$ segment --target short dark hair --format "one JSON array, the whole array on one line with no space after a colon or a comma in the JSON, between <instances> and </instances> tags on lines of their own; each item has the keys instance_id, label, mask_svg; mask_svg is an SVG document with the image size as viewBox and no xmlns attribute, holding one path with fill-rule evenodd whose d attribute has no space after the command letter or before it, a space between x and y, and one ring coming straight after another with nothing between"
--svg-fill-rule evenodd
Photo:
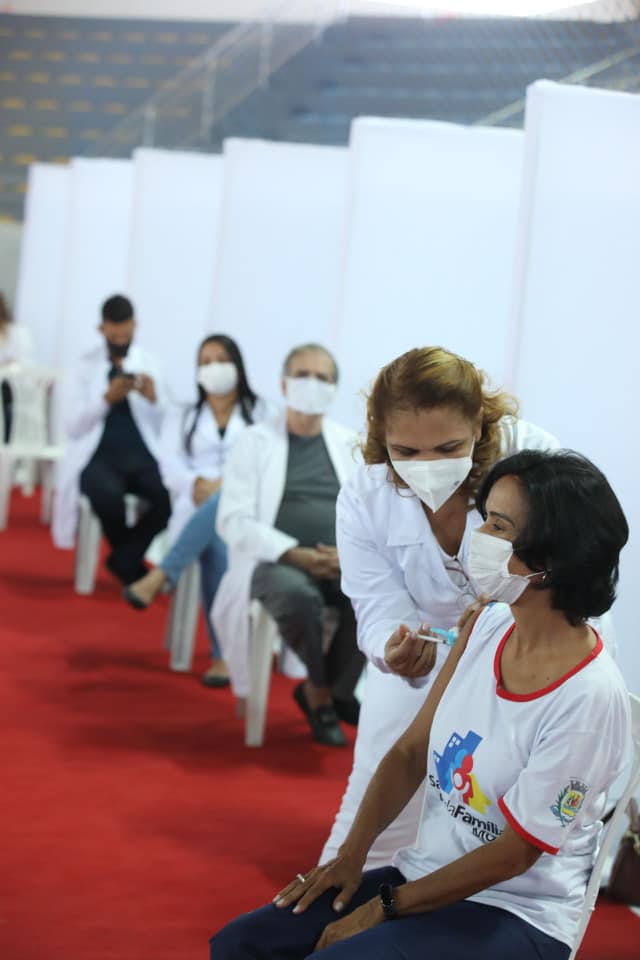
<instances>
[{"instance_id":1,"label":"short dark hair","mask_svg":"<svg viewBox=\"0 0 640 960\"><path fill-rule=\"evenodd\" d=\"M102 318L103 322L122 323L132 319L134 314L133 306L130 300L126 297L122 295L113 295L104 302L101 309Z\"/></svg>"},{"instance_id":2,"label":"short dark hair","mask_svg":"<svg viewBox=\"0 0 640 960\"><path fill-rule=\"evenodd\" d=\"M311 352L318 352L324 354L332 362L334 373L334 383L338 384L339 376L339 371L337 363L334 357L328 349L320 344L313 342L302 344L291 349L285 358L282 372L284 377L288 375L291 363L294 358L304 353Z\"/></svg>"},{"instance_id":3,"label":"short dark hair","mask_svg":"<svg viewBox=\"0 0 640 960\"><path fill-rule=\"evenodd\" d=\"M564 612L569 623L575 625L607 611L614 601L618 575L619 552L628 540L628 525L620 504L603 473L588 459L573 451L563 450L550 452L524 450L497 463L488 474L477 496L476 505L482 516L486 519L486 503L490 490L501 477L512 476L517 478L528 502L528 515L526 527L513 544L514 554L532 570L548 571L544 582L535 585L535 589L551 589L553 607Z\"/></svg>"}]
</instances>

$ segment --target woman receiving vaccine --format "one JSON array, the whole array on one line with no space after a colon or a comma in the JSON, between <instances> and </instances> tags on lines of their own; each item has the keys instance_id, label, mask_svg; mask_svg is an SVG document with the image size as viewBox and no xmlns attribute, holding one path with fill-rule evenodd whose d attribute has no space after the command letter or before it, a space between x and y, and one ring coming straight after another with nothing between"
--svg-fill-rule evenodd
<instances>
[{"instance_id":1,"label":"woman receiving vaccine","mask_svg":"<svg viewBox=\"0 0 640 960\"><path fill-rule=\"evenodd\" d=\"M302 871L267 905L228 924L211 942L211 960L285 960L320 955L328 960L441 960L567 960L575 944L609 788L624 768L630 739L629 701L622 677L588 620L608 610L614 600L620 551L628 539L628 527L619 502L601 471L576 453L526 450L503 460L490 470L476 498L483 525L471 531L465 561L476 588L502 602L472 607L447 658L415 718L382 759L337 857L325 865ZM371 844L424 782L427 786L413 842L394 856L393 865L362 871Z\"/></svg>"},{"instance_id":2,"label":"woman receiving vaccine","mask_svg":"<svg viewBox=\"0 0 640 960\"><path fill-rule=\"evenodd\" d=\"M173 511L168 531L173 545L159 566L124 591L125 599L137 609L146 609L159 594L175 587L183 571L195 560L200 560L203 608L211 645L211 665L201 679L208 686L225 686L229 683L227 671L209 614L218 586L227 567L227 547L214 530L224 466L233 445L246 426L261 420L269 413L268 405L256 396L248 382L242 356L236 343L228 336L216 334L206 338L199 346L197 376L198 400L186 410L177 410L168 416L163 430L160 465L163 481L172 495Z\"/></svg>"},{"instance_id":3,"label":"woman receiving vaccine","mask_svg":"<svg viewBox=\"0 0 640 960\"><path fill-rule=\"evenodd\" d=\"M452 628L477 594L469 579L468 553L471 531L483 522L474 507L474 498L487 472L500 458L525 448L552 449L558 442L548 433L516 418L517 402L507 394L489 390L484 374L467 360L437 346L408 351L380 370L368 398L364 462L340 492L337 507L337 545L341 562L343 591L351 598L357 618L359 646L369 661L351 775L330 835L320 858L322 864L336 855L349 830L366 789L380 761L415 716L446 659L448 647L425 642L417 636L423 621L443 629ZM367 867L389 865L395 852L415 839L423 792L421 787L408 805L376 839L368 853Z\"/></svg>"}]
</instances>

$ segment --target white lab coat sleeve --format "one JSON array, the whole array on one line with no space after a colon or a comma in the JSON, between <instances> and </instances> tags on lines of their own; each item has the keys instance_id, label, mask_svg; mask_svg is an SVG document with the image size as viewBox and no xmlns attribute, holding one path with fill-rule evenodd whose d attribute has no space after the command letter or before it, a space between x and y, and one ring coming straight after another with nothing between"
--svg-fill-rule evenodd
<instances>
[{"instance_id":1,"label":"white lab coat sleeve","mask_svg":"<svg viewBox=\"0 0 640 960\"><path fill-rule=\"evenodd\" d=\"M69 439L78 439L90 432L102 421L106 418L109 409L109 405L104 398L108 384L96 375L95 365L84 363L65 380L63 407L63 419L66 433Z\"/></svg>"},{"instance_id":2,"label":"white lab coat sleeve","mask_svg":"<svg viewBox=\"0 0 640 960\"><path fill-rule=\"evenodd\" d=\"M185 414L183 409L173 407L165 416L161 433L159 465L163 483L175 498L182 497L191 498L194 480L199 473L190 464L184 441L185 431Z\"/></svg>"},{"instance_id":3,"label":"white lab coat sleeve","mask_svg":"<svg viewBox=\"0 0 640 960\"><path fill-rule=\"evenodd\" d=\"M257 433L258 427L252 427L243 432L236 442L226 463L217 516L216 529L231 551L244 555L258 562L275 562L287 551L299 545L296 539L276 529L260 515L260 485L264 480L264 464L261 455L261 438Z\"/></svg>"},{"instance_id":4,"label":"white lab coat sleeve","mask_svg":"<svg viewBox=\"0 0 640 960\"><path fill-rule=\"evenodd\" d=\"M153 378L156 396L156 403L151 403L139 393L139 398L146 407L146 415L153 423L156 431L159 436L165 415L170 407L170 399L169 389L162 372L155 358L146 355L143 365L144 369L132 372L144 373Z\"/></svg>"},{"instance_id":5,"label":"white lab coat sleeve","mask_svg":"<svg viewBox=\"0 0 640 960\"><path fill-rule=\"evenodd\" d=\"M401 570L394 568L373 535L373 521L354 488L349 484L342 488L338 497L336 511L337 544L341 567L341 584L343 592L351 599L358 626L358 646L371 662L383 672L391 673L384 658L385 645L391 634L403 623L411 629L417 629L421 622L420 613L405 586Z\"/></svg>"},{"instance_id":6,"label":"white lab coat sleeve","mask_svg":"<svg viewBox=\"0 0 640 960\"><path fill-rule=\"evenodd\" d=\"M525 449L545 450L549 451L559 449L560 443L554 435L532 423L509 416L504 418L501 423L503 434L502 456L506 457Z\"/></svg>"}]
</instances>

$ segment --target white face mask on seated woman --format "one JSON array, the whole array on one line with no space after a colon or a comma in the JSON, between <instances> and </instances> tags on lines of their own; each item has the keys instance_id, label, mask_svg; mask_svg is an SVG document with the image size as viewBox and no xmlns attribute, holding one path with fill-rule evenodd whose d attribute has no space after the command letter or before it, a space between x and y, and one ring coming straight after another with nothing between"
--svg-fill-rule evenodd
<instances>
[{"instance_id":1,"label":"white face mask on seated woman","mask_svg":"<svg viewBox=\"0 0 640 960\"><path fill-rule=\"evenodd\" d=\"M215 362L200 365L198 369L197 380L198 384L204 389L206 393L213 395L224 395L234 390L238 383L238 372L236 366L231 362Z\"/></svg>"},{"instance_id":2,"label":"white face mask on seated woman","mask_svg":"<svg viewBox=\"0 0 640 960\"><path fill-rule=\"evenodd\" d=\"M469 577L479 593L484 593L492 600L510 604L515 603L529 585L531 578L541 575L546 578L546 571L538 571L524 575L509 573L509 563L513 554L513 547L510 541L490 535L479 530L473 530L470 537L469 550Z\"/></svg>"},{"instance_id":3,"label":"white face mask on seated woman","mask_svg":"<svg viewBox=\"0 0 640 960\"><path fill-rule=\"evenodd\" d=\"M473 452L475 445L474 441L468 454L462 457L447 458L434 460L391 460L393 468L414 494L430 508L435 514L467 478L473 466Z\"/></svg>"}]
</instances>

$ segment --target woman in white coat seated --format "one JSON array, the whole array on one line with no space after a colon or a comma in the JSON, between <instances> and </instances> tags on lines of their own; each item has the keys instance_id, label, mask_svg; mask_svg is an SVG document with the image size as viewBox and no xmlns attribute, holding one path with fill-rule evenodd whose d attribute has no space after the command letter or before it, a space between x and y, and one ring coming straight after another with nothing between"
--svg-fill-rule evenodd
<instances>
[{"instance_id":1,"label":"woman in white coat seated","mask_svg":"<svg viewBox=\"0 0 640 960\"><path fill-rule=\"evenodd\" d=\"M352 823L367 786L380 760L416 715L444 661L446 650L424 645L414 634L424 620L440 628L452 628L475 595L468 578L468 554L471 531L483 521L472 505L481 481L497 459L523 448L557 448L557 440L543 430L515 418L517 402L506 393L490 391L484 375L470 362L438 346L408 351L380 370L368 399L368 431L364 451L364 463L341 491L337 508L337 539L344 591L352 600L358 624L358 644L369 660L352 772L338 813L320 862L335 856ZM389 865L396 850L414 841L422 798L422 787L396 820L376 840L369 853L368 866Z\"/></svg>"},{"instance_id":2,"label":"woman in white coat seated","mask_svg":"<svg viewBox=\"0 0 640 960\"><path fill-rule=\"evenodd\" d=\"M417 716L381 761L338 856L328 864L300 873L266 907L238 918L211 940L211 960L282 960L319 954L327 960L442 960L567 960L575 942L609 788L625 766L630 737L629 700L622 677L587 618L606 612L614 601L620 551L628 539L628 527L619 502L601 471L575 453L526 451L507 458L491 470L476 499L483 524L469 535L468 571L476 588L502 601L469 616ZM362 873L370 846L423 783L426 789L415 841L397 853L392 865Z\"/></svg>"},{"instance_id":3,"label":"woman in white coat seated","mask_svg":"<svg viewBox=\"0 0 640 960\"><path fill-rule=\"evenodd\" d=\"M266 403L255 395L248 382L242 355L235 341L226 335L216 334L206 337L198 349L197 402L186 410L174 410L166 419L161 440L160 468L163 480L172 495L173 509L169 532L173 545L159 566L123 591L125 599L138 610L146 609L159 594L175 587L182 573L192 562L199 560L201 569L202 603L211 646L211 665L201 679L208 686L219 687L228 685L228 673L210 617L210 612L218 587L227 567L227 547L216 531L216 519L221 484L226 460L237 439L247 426L261 420L270 412Z\"/></svg>"}]
</instances>

